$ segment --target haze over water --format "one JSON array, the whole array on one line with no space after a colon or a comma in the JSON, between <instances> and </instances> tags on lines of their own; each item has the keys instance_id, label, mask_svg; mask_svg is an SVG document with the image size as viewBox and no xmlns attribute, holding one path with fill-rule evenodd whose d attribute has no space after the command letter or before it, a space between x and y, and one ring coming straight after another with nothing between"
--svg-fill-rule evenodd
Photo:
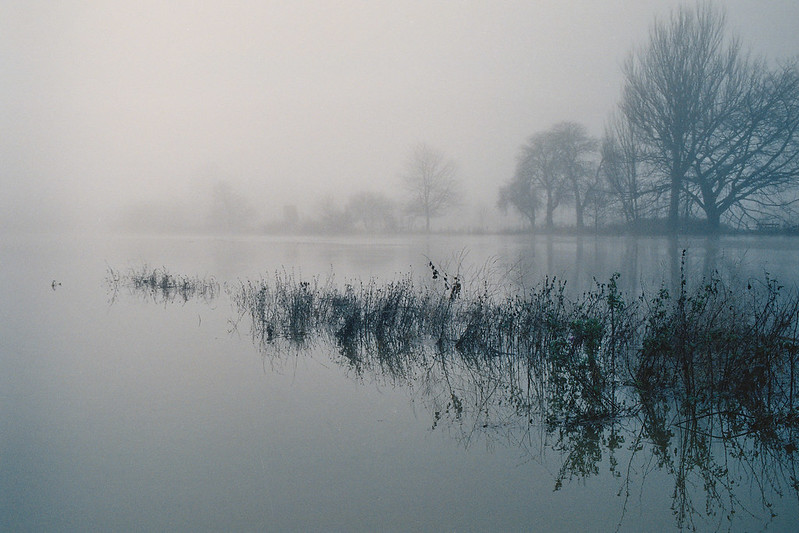
<instances>
[{"instance_id":1,"label":"haze over water","mask_svg":"<svg viewBox=\"0 0 799 533\"><path fill-rule=\"evenodd\" d=\"M430 283L429 260L461 269L467 289L488 275L513 292L540 282L544 274L563 276L574 295L621 268L621 288L633 295L671 273L667 239L543 237L462 237L457 245L441 236L432 238L340 239L136 237L91 239L79 237L2 238L3 275L0 281L2 344L2 456L0 470L3 530L147 529L152 530L514 530L544 527L551 530L668 530L676 526L673 476L668 469L654 468L650 442L633 455L636 419L623 419L619 430L626 440L609 455L601 432L594 450L590 435L553 433L542 420L521 418L494 382L489 366L482 375L452 359L447 374L437 375L433 357L427 370L386 361L384 368L352 366L336 346L311 340L302 348L259 345L248 321L222 291L211 297L167 298L159 293L108 284L109 266L122 273L148 263L179 273L217 281L225 287L277 274L355 284L378 276L382 284L410 273ZM685 240L687 271L701 273L709 256L726 278L763 280L763 269L785 277L797 260L795 251L751 248L747 239L722 239L714 252L702 239ZM732 523L745 529L789 530L796 519L796 499L789 489L780 499L766 483L769 509L740 482L752 479L734 467L729 475L738 482L736 495L755 517L739 510ZM702 529L725 528L726 499L712 504L718 515L706 518L701 511L706 496L698 477L690 479L689 502L699 509L688 517ZM485 415L472 404L477 385L483 388ZM613 464L633 465L618 478ZM453 408L449 389L463 402ZM577 468L574 457L585 457L586 466ZM634 497L618 494L627 485ZM568 464L562 487L554 491ZM725 449L713 451L720 461Z\"/></svg>"},{"instance_id":2,"label":"haze over water","mask_svg":"<svg viewBox=\"0 0 799 533\"><path fill-rule=\"evenodd\" d=\"M566 120L582 123L596 136L620 97L621 65L631 50L645 42L650 24L680 3L674 1L470 2L401 2L390 6L365 2L235 2L213 3L175 2L94 2L4 2L0 10L0 58L4 73L0 88L0 147L1 227L41 231L112 228L131 217L188 217L208 209L216 183L224 182L253 209L258 223L280 217L283 205L294 204L307 216L327 197L342 203L348 195L365 189L397 197L401 191L400 176L409 149L420 140L439 148L457 163L466 198L456 221L489 217L496 224L513 224L494 213L498 186L513 174L518 148L531 134ZM799 5L789 0L762 2L737 0L725 2L730 26L754 52L772 62L796 56L799 47L794 21L799 20Z\"/></svg>"},{"instance_id":3,"label":"haze over water","mask_svg":"<svg viewBox=\"0 0 799 533\"><path fill-rule=\"evenodd\" d=\"M676 237L592 235L592 220L578 236L570 204L561 206L547 234L529 232L522 217L497 209L499 188L514 175L520 144L563 120L583 124L595 138L620 99L622 63L647 40L650 24L682 3L673 1L360 2L58 2L33 1L0 5L0 440L0 531L161 530L165 531L668 530L678 528L791 531L798 519L795 460L797 426L793 398L797 338L777 336L764 342L774 350L754 354L781 364L743 399L790 398L787 412L719 409L695 412L697 397L670 385L653 401L634 392L646 376L609 374L606 396L592 365L599 349L615 355L616 333L592 346L591 335L606 317L568 317L559 337L538 347L553 360L567 352L578 364L533 368L531 360L506 350L470 350L468 326L451 339L423 337L413 351L391 350L380 336L373 347L346 343L353 313L325 332L276 333L264 318L265 282L285 284L297 302L321 286L342 310L366 293L375 302L407 286L424 288L447 309L460 302L476 324L490 308L502 319L519 317L518 303L557 278L569 303L594 293L586 308L613 305L617 287L625 300L657 312L657 297L668 291L683 310L727 289L746 320L759 325L752 289L792 295L799 283L796 226L752 218L760 234ZM799 2L724 1L729 28L771 66L798 55ZM410 152L427 142L453 163L459 192L445 216L434 216L431 234L417 233L421 217L409 214L402 184ZM696 339L722 339L731 354L750 341L727 323ZM368 227L365 204L391 221L390 228ZM762 378L754 358L725 367ZM575 417L548 409L571 401L588 410ZM570 392L536 403L530 399L557 385ZM701 291L694 300L678 300L683 283ZM348 203L367 192L389 203ZM256 306L241 305L245 287L253 288ZM736 395L713 389L711 400L725 402ZM356 222L341 216L343 205L364 217ZM617 384L620 397L635 408L616 412ZM143 284L131 282L137 273L154 273ZM662 223L656 207L646 222ZM677 328L664 327L660 341Z\"/></svg>"}]
</instances>

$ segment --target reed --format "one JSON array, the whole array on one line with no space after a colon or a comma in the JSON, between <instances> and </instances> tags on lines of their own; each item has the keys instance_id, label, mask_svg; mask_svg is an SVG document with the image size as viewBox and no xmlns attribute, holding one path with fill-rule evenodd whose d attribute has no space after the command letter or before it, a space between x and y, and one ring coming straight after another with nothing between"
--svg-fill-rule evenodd
<instances>
[{"instance_id":1,"label":"reed","mask_svg":"<svg viewBox=\"0 0 799 533\"><path fill-rule=\"evenodd\" d=\"M241 312L251 317L254 335L267 344L281 341L302 342L314 334L332 341L348 359L362 366L374 357L381 366L391 365L413 353L426 350L463 360L470 365L498 364L508 372L521 372L542 383L535 401L546 403L548 416L554 420L595 419L629 412L630 389L649 396L692 398L711 407L723 401L725 408L758 419L767 416L794 417L796 394L796 366L799 349L799 297L770 279L736 291L714 276L691 288L684 272L675 295L663 286L653 297L629 298L618 289L618 274L576 298L568 296L564 282L550 277L523 294L497 296L475 283L479 290L472 292L458 276L448 276L430 262L431 280L416 284L410 275L385 284L374 280L347 284L341 289L330 279L304 281L285 271L268 280L242 282L230 291Z\"/></svg>"},{"instance_id":2,"label":"reed","mask_svg":"<svg viewBox=\"0 0 799 533\"><path fill-rule=\"evenodd\" d=\"M799 426L796 399L796 368L799 357L799 295L766 276L742 286L723 281L718 275L695 281L688 279L683 268L675 287L662 286L655 293L630 295L620 292L618 273L578 295L569 294L564 280L547 277L530 290L515 292L476 276L452 275L430 261L427 280L407 275L386 283L374 279L337 284L332 277L306 279L284 269L270 277L227 284L226 291L263 353L278 357L284 347L303 348L316 341L337 348L331 357L357 373L417 390L432 415L432 427L446 427L465 447L482 437L531 447L531 431L541 430L540 440L564 455L563 464L555 479L556 490L568 479L596 476L606 457L612 473L623 480L618 494L631 497L631 466L637 453L651 454L645 465L655 464L674 478L673 508L678 527L696 527L702 514L732 516L739 505L739 487L759 486L764 511L770 512L773 494L799 494L795 464ZM110 270L112 284L168 301L186 300L196 294L218 294L216 281L172 275L164 269L141 268L123 276ZM705 505L696 502L693 487L704 487ZM630 451L623 464L618 461L622 447Z\"/></svg>"},{"instance_id":3,"label":"reed","mask_svg":"<svg viewBox=\"0 0 799 533\"><path fill-rule=\"evenodd\" d=\"M241 316L249 317L253 335L264 349L282 343L301 345L318 338L337 346L341 355L359 371L373 367L399 376L419 371L417 367L433 355L452 365L454 361L468 369L502 377L518 405L537 410L553 423L595 420L629 414L656 399L690 402L698 418L710 412L727 412L736 431L758 431L774 422L797 426L796 369L799 356L799 296L770 278L733 288L715 275L691 285L682 268L679 284L672 292L665 286L652 296L629 297L618 289L618 274L576 297L567 294L565 281L548 277L528 291L516 294L490 287L486 279L465 281L463 275L450 275L431 261L429 279L416 282L410 274L384 284L374 279L337 285L332 277L304 279L284 269L269 279L239 281L225 287ZM182 276L146 266L123 275L109 269L110 285L127 288L164 302L216 298L221 286L212 278Z\"/></svg>"}]
</instances>

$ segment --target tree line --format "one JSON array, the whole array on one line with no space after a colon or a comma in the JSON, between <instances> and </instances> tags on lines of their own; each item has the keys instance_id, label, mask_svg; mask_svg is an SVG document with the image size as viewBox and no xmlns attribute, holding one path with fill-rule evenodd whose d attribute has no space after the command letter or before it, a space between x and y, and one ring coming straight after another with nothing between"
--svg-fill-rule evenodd
<instances>
[{"instance_id":1,"label":"tree line","mask_svg":"<svg viewBox=\"0 0 799 533\"><path fill-rule=\"evenodd\" d=\"M296 215L292 221L285 219L277 223L274 229L278 231L292 230L315 233L396 233L416 230L418 219L422 221L424 231L428 233L432 230L431 221L459 203L461 197L456 164L441 151L421 141L409 151L400 178L403 199L395 199L383 192L363 191L352 194L341 204L328 197L317 207L312 218L301 221Z\"/></svg>"},{"instance_id":2,"label":"tree line","mask_svg":"<svg viewBox=\"0 0 799 533\"><path fill-rule=\"evenodd\" d=\"M601 140L590 136L583 125L566 121L532 135L520 149L514 176L499 189L498 207L516 211L534 227L542 211L545 227L553 228L553 214L559 206L570 205L574 211L576 229L584 229L587 217L595 226L607 220L623 220L629 227L650 220L662 221L671 233L699 220L710 232L717 232L724 223L742 228L790 212L799 191L799 70L795 59L773 67L744 50L739 39L728 35L724 10L704 2L692 8L682 7L652 25L646 46L634 50L623 65L623 89L618 107L607 122Z\"/></svg>"},{"instance_id":3,"label":"tree line","mask_svg":"<svg viewBox=\"0 0 799 533\"><path fill-rule=\"evenodd\" d=\"M530 227L555 228L557 213L573 210L576 231L609 226L676 233L691 228L717 233L725 226L736 228L796 224L799 201L799 57L774 64L745 50L739 38L728 32L725 10L707 1L679 8L651 25L647 42L631 52L622 66L623 84L619 102L605 124L602 137L593 137L581 123L564 121L531 135L518 151L514 174L499 186L497 204L501 211L518 213ZM394 233L414 230L421 218L424 231L431 232L431 221L459 204L460 194L456 165L444 153L422 142L411 148L400 175L404 199L395 199L381 192L361 192L350 196L341 206L328 197L307 220L298 218L296 205L284 206L284 217L262 227L267 231ZM227 231L251 228L253 217L244 198L222 185L215 187L208 226Z\"/></svg>"}]
</instances>

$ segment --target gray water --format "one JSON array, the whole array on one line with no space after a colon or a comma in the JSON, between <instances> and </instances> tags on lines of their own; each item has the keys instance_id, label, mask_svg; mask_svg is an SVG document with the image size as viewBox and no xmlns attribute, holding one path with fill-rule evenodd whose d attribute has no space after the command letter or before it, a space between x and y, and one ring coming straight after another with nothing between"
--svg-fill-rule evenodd
<instances>
[{"instance_id":1,"label":"gray water","mask_svg":"<svg viewBox=\"0 0 799 533\"><path fill-rule=\"evenodd\" d=\"M500 420L488 427L476 427L472 418L438 416L446 406L435 383L377 372L359 373L342 364L334 349L319 342L304 349L265 352L252 342L246 325L224 293L214 300L162 301L131 291L112 291L105 281L110 267L121 270L148 265L187 275L212 276L223 283L266 276L284 268L304 277L333 277L336 282L375 278L388 281L409 272L420 278L429 277L428 261L462 275L465 281L485 279L514 291L534 285L545 275L561 276L575 292L620 271L622 288L632 294L670 284L679 276L682 249L687 249L684 268L695 276L718 271L731 280L763 280L765 272L789 286L799 282L797 241L790 239L684 239L675 244L660 238L495 237L415 237L363 239L160 237L4 237L0 241L0 528L5 531L141 530L146 531L444 531L642 531L675 530L675 476L659 466L647 443L632 451L632 433L612 454L600 444L599 457L585 469L562 470L582 450L546 431L541 421ZM707 515L701 476L689 477L693 522L701 531L714 529L790 531L799 517L796 493L786 489L782 498L766 485L770 508L765 508L755 479L737 489L733 517L721 502Z\"/></svg>"}]
</instances>

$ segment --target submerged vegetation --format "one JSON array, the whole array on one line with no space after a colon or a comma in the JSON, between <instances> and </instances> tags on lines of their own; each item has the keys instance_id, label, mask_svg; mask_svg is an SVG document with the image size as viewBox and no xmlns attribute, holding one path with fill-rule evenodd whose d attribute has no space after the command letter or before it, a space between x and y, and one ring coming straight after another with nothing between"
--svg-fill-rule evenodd
<instances>
[{"instance_id":1,"label":"submerged vegetation","mask_svg":"<svg viewBox=\"0 0 799 533\"><path fill-rule=\"evenodd\" d=\"M450 277L430 263L433 283L418 285L408 276L382 285L375 281L346 284L341 290L333 282L303 281L284 271L271 280L247 281L229 289L239 311L250 316L255 337L264 345L282 340L301 343L311 334L324 335L354 362L378 353L395 357L428 348L442 354L455 354L467 361L523 361L531 372L547 381L550 392L537 400L546 400L551 417L565 421L593 419L630 412L626 394L618 394L621 387L665 399L683 396L715 406L724 401L728 410L747 415L753 421L776 417L790 422L796 403L796 367L799 350L799 297L769 278L736 292L716 276L690 288L684 272L674 294L664 286L653 298L642 295L632 300L618 290L618 275L573 299L567 295L565 282L549 277L527 293L497 297L486 281L475 291L467 289L458 276Z\"/></svg>"},{"instance_id":2,"label":"submerged vegetation","mask_svg":"<svg viewBox=\"0 0 799 533\"><path fill-rule=\"evenodd\" d=\"M177 301L184 303L196 298L208 301L215 299L220 293L220 285L213 277L203 278L196 276L192 277L172 274L165 268L151 268L145 265L138 269L131 269L126 274L108 267L106 282L115 298L119 290L124 287L135 293L142 294L158 302L171 303Z\"/></svg>"},{"instance_id":3,"label":"submerged vegetation","mask_svg":"<svg viewBox=\"0 0 799 533\"><path fill-rule=\"evenodd\" d=\"M799 422L796 368L799 357L799 295L768 278L735 288L716 275L695 284L688 281L683 268L676 287L661 287L657 294L630 296L620 291L617 274L575 298L560 279L546 278L537 286L520 294L506 293L487 279L466 281L461 274L451 275L431 262L429 280L416 283L410 274L385 284L374 280L337 285L332 278L304 280L285 270L268 279L240 281L225 287L240 317L250 323L253 339L264 354L279 357L285 347L303 347L320 340L335 348L339 363L360 377L368 374L420 392L432 415L432 428L446 426L465 447L482 438L515 443L527 451L543 445L562 453L563 463L555 484L556 491L566 481L596 475L607 460L613 475L621 479L619 493L627 503L636 481L635 460L638 456L646 473L654 463L674 479L673 510L678 527L697 527L700 519L717 528L734 521L736 512L760 516L743 502L740 490L756 490L766 514L772 513L773 497L799 498L799 479L795 461ZM165 301L217 294L217 282L174 276L165 271L144 269L122 277L112 271L111 280ZM705 495L704 505L694 502L697 491ZM626 452L625 466L618 458Z\"/></svg>"},{"instance_id":4,"label":"submerged vegetation","mask_svg":"<svg viewBox=\"0 0 799 533\"><path fill-rule=\"evenodd\" d=\"M315 335L337 346L341 363L361 376L368 373L423 391L433 417L432 428L447 424L465 446L483 438L514 442L529 450L539 441L564 454L563 465L556 478L556 490L565 481L596 475L606 459L614 475L623 479L619 492L627 503L634 483L634 458L647 449L655 463L674 478L673 509L678 527L696 527L700 519L715 521L716 528L734 520L735 512L757 514L741 502L739 487L758 487L763 511L771 514L772 500L786 490L799 497L795 459L797 431L796 367L799 348L799 296L769 279L736 289L715 276L691 287L683 271L677 288L662 287L655 295L630 298L618 289L618 275L575 298L568 296L565 282L549 277L527 293L505 295L485 281L467 285L460 276L449 276L430 262L431 282L416 285L410 275L389 283L349 283L342 290L330 281L304 281L284 272L269 280L242 282L229 290L241 314L250 318L253 336L265 353L280 353L280 345L302 345ZM630 455L626 468L617 459L627 440ZM695 502L695 487L704 487L705 505Z\"/></svg>"}]
</instances>

